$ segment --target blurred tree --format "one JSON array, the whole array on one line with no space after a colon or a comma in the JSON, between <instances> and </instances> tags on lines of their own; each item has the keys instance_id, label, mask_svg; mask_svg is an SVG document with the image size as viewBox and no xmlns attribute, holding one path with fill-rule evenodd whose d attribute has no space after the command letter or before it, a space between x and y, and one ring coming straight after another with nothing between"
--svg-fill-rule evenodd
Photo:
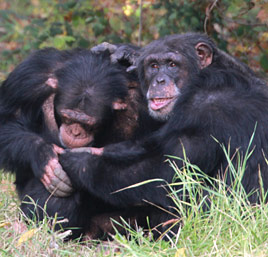
<instances>
[{"instance_id":1,"label":"blurred tree","mask_svg":"<svg viewBox=\"0 0 268 257\"><path fill-rule=\"evenodd\" d=\"M126 42L138 44L139 35L143 46L152 40L164 35L192 31L206 32L216 41L221 48L240 58L258 72L267 73L268 69L268 0L187 0L105 0L101 1L93 0L14 0L4 1L0 0L0 51L1 55L0 72L0 80L4 78L31 50L51 46L61 49L72 47L90 47L104 41L108 41L113 43ZM139 33L139 26L140 18L142 19L142 29ZM140 9L142 3L142 17Z\"/></svg>"},{"instance_id":2,"label":"blurred tree","mask_svg":"<svg viewBox=\"0 0 268 257\"><path fill-rule=\"evenodd\" d=\"M268 70L268 1L232 0L191 0L187 1L183 0L161 0L153 6L156 10L165 8L165 13L157 19L157 25L160 36L168 34L185 32L186 31L194 31L205 32L213 38L218 43L219 47L238 57L243 61L250 65L253 69L267 74Z\"/></svg>"}]
</instances>

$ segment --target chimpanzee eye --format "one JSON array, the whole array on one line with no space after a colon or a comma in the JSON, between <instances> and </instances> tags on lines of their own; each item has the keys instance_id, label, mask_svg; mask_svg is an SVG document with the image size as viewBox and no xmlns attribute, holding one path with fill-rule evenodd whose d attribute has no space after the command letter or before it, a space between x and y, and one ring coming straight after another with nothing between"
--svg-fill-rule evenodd
<instances>
[{"instance_id":1,"label":"chimpanzee eye","mask_svg":"<svg viewBox=\"0 0 268 257\"><path fill-rule=\"evenodd\" d=\"M154 63L152 63L151 66L151 68L156 69L160 68L159 67L158 64Z\"/></svg>"},{"instance_id":2,"label":"chimpanzee eye","mask_svg":"<svg viewBox=\"0 0 268 257\"><path fill-rule=\"evenodd\" d=\"M170 62L169 65L171 67L176 67L177 66L176 63L172 62Z\"/></svg>"}]
</instances>

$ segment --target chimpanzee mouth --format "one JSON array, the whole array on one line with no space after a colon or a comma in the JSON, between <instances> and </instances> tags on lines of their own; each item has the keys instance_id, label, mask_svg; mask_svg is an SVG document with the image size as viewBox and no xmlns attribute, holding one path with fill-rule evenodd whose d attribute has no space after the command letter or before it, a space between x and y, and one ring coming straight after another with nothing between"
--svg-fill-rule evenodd
<instances>
[{"instance_id":1,"label":"chimpanzee mouth","mask_svg":"<svg viewBox=\"0 0 268 257\"><path fill-rule=\"evenodd\" d=\"M175 100L176 100L176 97L171 97L167 98L153 98L149 99L149 103L150 107L151 110L156 111L161 109L168 105Z\"/></svg>"},{"instance_id":2,"label":"chimpanzee mouth","mask_svg":"<svg viewBox=\"0 0 268 257\"><path fill-rule=\"evenodd\" d=\"M61 142L65 147L70 148L74 148L88 146L94 139L94 138L93 134L89 133L88 133L85 131L81 130L80 133L75 134L71 132L71 131L67 126L63 124L60 129L59 137Z\"/></svg>"},{"instance_id":3,"label":"chimpanzee mouth","mask_svg":"<svg viewBox=\"0 0 268 257\"><path fill-rule=\"evenodd\" d=\"M94 137L91 135L86 136L88 137L73 137L72 135L68 135L67 132L65 135L61 135L60 138L61 143L66 147L69 148L75 148L89 146L92 141L93 141Z\"/></svg>"}]
</instances>

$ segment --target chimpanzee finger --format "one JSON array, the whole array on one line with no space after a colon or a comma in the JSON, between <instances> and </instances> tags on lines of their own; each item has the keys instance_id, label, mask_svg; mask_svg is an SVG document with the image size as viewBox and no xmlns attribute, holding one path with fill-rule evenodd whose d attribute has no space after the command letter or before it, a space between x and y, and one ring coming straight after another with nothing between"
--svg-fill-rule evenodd
<instances>
[{"instance_id":1,"label":"chimpanzee finger","mask_svg":"<svg viewBox=\"0 0 268 257\"><path fill-rule=\"evenodd\" d=\"M67 149L69 150L65 152L77 153L81 153L86 152L84 153L89 153L89 154L101 156L103 154L104 148L102 147L103 148L87 147L79 147L81 148Z\"/></svg>"},{"instance_id":2,"label":"chimpanzee finger","mask_svg":"<svg viewBox=\"0 0 268 257\"><path fill-rule=\"evenodd\" d=\"M48 192L52 194L53 194L56 189L56 187L50 183L46 183L42 178L41 181L45 187Z\"/></svg>"},{"instance_id":3,"label":"chimpanzee finger","mask_svg":"<svg viewBox=\"0 0 268 257\"><path fill-rule=\"evenodd\" d=\"M123 51L115 51L115 53L111 55L111 56L110 58L112 63L116 63L119 61L117 60L121 60L124 59L125 55L125 52Z\"/></svg>"},{"instance_id":4,"label":"chimpanzee finger","mask_svg":"<svg viewBox=\"0 0 268 257\"><path fill-rule=\"evenodd\" d=\"M104 148L102 147L103 148L99 148L91 147L91 154L94 155L101 156L103 154Z\"/></svg>"},{"instance_id":5,"label":"chimpanzee finger","mask_svg":"<svg viewBox=\"0 0 268 257\"><path fill-rule=\"evenodd\" d=\"M65 191L64 190L60 190L63 188L62 185L60 185L61 181L58 180L57 185L58 186L53 185L55 184L45 185L45 187L49 193L50 192L53 196L58 197L67 197L73 192L69 190L69 189ZM59 184L60 186L60 188L59 189Z\"/></svg>"},{"instance_id":6,"label":"chimpanzee finger","mask_svg":"<svg viewBox=\"0 0 268 257\"><path fill-rule=\"evenodd\" d=\"M51 180L50 177L45 174L44 174L42 178L41 177L41 181L44 185L48 185L51 184Z\"/></svg>"},{"instance_id":7,"label":"chimpanzee finger","mask_svg":"<svg viewBox=\"0 0 268 257\"><path fill-rule=\"evenodd\" d=\"M93 148L89 147L79 147L81 148L68 149L68 152L75 153L79 153L86 152L90 154L92 153L91 149Z\"/></svg>"},{"instance_id":8,"label":"chimpanzee finger","mask_svg":"<svg viewBox=\"0 0 268 257\"><path fill-rule=\"evenodd\" d=\"M68 181L68 184L66 183L56 176L53 177L48 180L48 176L44 176L45 178L46 179L41 179L41 181L44 185L47 190L54 196L59 197L66 197L70 195L73 191L73 189L69 184L72 182ZM67 175L65 176L69 179L67 176ZM63 172L65 173L64 170Z\"/></svg>"},{"instance_id":9,"label":"chimpanzee finger","mask_svg":"<svg viewBox=\"0 0 268 257\"><path fill-rule=\"evenodd\" d=\"M62 168L61 166L57 168L54 171L55 176L70 187L72 187L72 183L71 183L70 179L67 174Z\"/></svg>"},{"instance_id":10,"label":"chimpanzee finger","mask_svg":"<svg viewBox=\"0 0 268 257\"><path fill-rule=\"evenodd\" d=\"M64 149L54 144L53 143L53 148L55 152L55 153L60 154L64 152Z\"/></svg>"},{"instance_id":11,"label":"chimpanzee finger","mask_svg":"<svg viewBox=\"0 0 268 257\"><path fill-rule=\"evenodd\" d=\"M100 44L91 48L91 51L95 53L99 53L103 52L107 50L111 53L114 53L116 51L117 47L116 45L111 44L107 42L104 42Z\"/></svg>"},{"instance_id":12,"label":"chimpanzee finger","mask_svg":"<svg viewBox=\"0 0 268 257\"><path fill-rule=\"evenodd\" d=\"M53 196L58 197L66 197L70 196L73 191L69 192L68 190L68 192L64 192L58 189L58 188L53 192Z\"/></svg>"},{"instance_id":13,"label":"chimpanzee finger","mask_svg":"<svg viewBox=\"0 0 268 257\"><path fill-rule=\"evenodd\" d=\"M42 184L46 187L50 184L50 181L47 176L44 175L40 180Z\"/></svg>"},{"instance_id":14,"label":"chimpanzee finger","mask_svg":"<svg viewBox=\"0 0 268 257\"><path fill-rule=\"evenodd\" d=\"M60 178L55 177L52 181L51 185L51 189L52 187L54 188L53 195L62 197L66 197L68 196L74 191L72 187L71 187L67 184L60 180L58 179Z\"/></svg>"},{"instance_id":15,"label":"chimpanzee finger","mask_svg":"<svg viewBox=\"0 0 268 257\"><path fill-rule=\"evenodd\" d=\"M70 195L73 191L70 180L66 173L62 170L61 166L58 164L56 169L53 172L51 167L49 164L46 168L46 174L45 172L41 180L41 181L45 187L53 196L60 197L66 197ZM50 164L57 164L55 160L50 160Z\"/></svg>"},{"instance_id":16,"label":"chimpanzee finger","mask_svg":"<svg viewBox=\"0 0 268 257\"><path fill-rule=\"evenodd\" d=\"M52 168L55 164L56 165L57 160L55 159L51 159L45 167L44 170L44 176L46 175L50 181L54 176L54 172Z\"/></svg>"}]
</instances>

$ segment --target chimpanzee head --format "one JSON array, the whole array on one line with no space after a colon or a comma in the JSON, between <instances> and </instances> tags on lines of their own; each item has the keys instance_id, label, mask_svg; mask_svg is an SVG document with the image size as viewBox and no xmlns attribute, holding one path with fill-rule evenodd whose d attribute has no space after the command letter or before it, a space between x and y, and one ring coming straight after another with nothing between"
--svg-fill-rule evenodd
<instances>
[{"instance_id":1,"label":"chimpanzee head","mask_svg":"<svg viewBox=\"0 0 268 257\"><path fill-rule=\"evenodd\" d=\"M114 111L124 110L126 107L124 100L128 93L124 72L115 64L111 64L109 55L105 52L97 55L86 50L78 54L64 65L64 67L58 70L55 75L58 83L58 91L55 98L55 107L56 117L59 128L59 137L63 145L69 148L75 148L89 145L94 139L95 134L103 124L109 122Z\"/></svg>"},{"instance_id":2,"label":"chimpanzee head","mask_svg":"<svg viewBox=\"0 0 268 257\"><path fill-rule=\"evenodd\" d=\"M141 54L138 60L138 70L143 92L147 99L150 115L156 119L164 121L168 119L173 109L176 100L180 95L182 87L186 84L188 79L199 71L212 63L215 49L216 48L214 44L207 36L194 33L188 33L186 34L168 36L158 40L154 41L142 49Z\"/></svg>"}]
</instances>

